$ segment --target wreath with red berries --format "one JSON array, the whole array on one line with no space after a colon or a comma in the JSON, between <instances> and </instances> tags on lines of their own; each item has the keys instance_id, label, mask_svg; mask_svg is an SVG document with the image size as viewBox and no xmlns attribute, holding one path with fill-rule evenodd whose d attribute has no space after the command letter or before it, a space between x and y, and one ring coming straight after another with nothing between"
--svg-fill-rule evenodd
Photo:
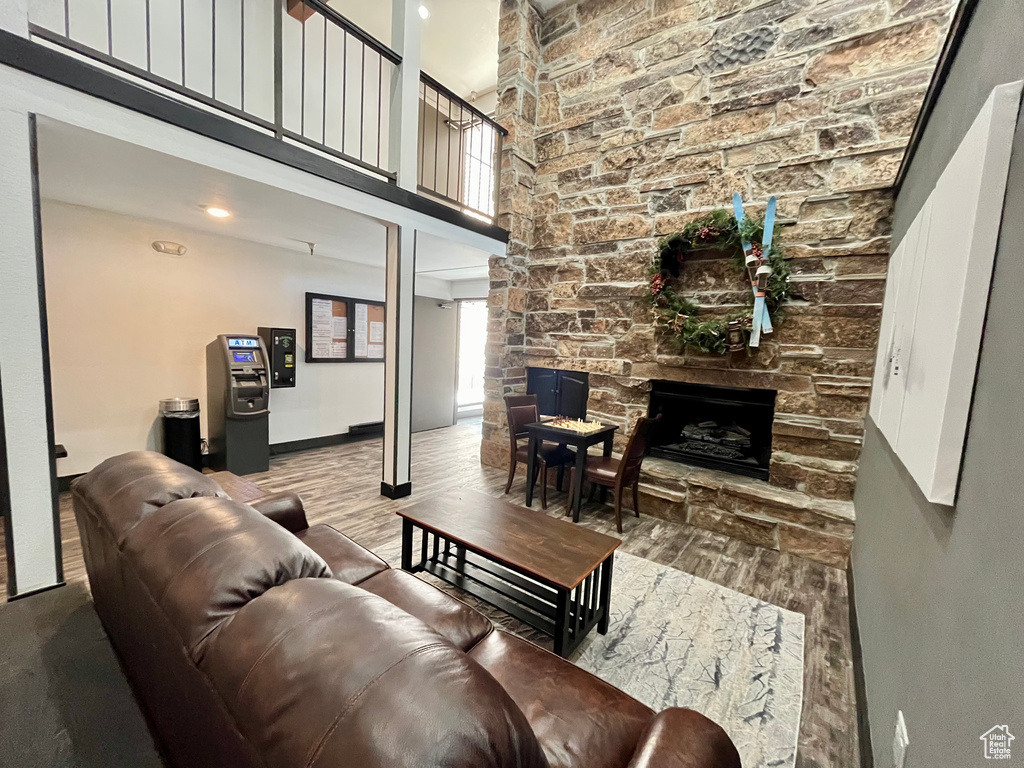
<instances>
[{"instance_id":1,"label":"wreath with red berries","mask_svg":"<svg viewBox=\"0 0 1024 768\"><path fill-rule=\"evenodd\" d=\"M696 251L717 251L733 255L737 268L743 276L747 274L742 244L744 240L751 244L754 255L761 257L764 225L763 219L748 217L739 226L734 215L727 210L718 209L690 223L680 232L663 238L651 266L649 299L655 324L669 335L680 350L688 348L702 352L723 354L744 349L750 352L750 334L753 323L753 290L747 296L748 305L722 316L701 318L699 305L680 290L684 261ZM767 262L772 270L765 293L765 305L770 317L776 319L780 305L790 294L790 268L779 240L779 226L776 222L773 243Z\"/></svg>"}]
</instances>

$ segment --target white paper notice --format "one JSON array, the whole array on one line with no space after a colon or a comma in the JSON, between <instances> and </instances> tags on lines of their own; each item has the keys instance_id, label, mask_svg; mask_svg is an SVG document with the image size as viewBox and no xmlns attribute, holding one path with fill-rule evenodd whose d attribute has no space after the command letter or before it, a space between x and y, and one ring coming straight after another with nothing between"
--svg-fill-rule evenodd
<instances>
[{"instance_id":1,"label":"white paper notice","mask_svg":"<svg viewBox=\"0 0 1024 768\"><path fill-rule=\"evenodd\" d=\"M384 356L384 344L369 344L367 357L372 359L383 358Z\"/></svg>"},{"instance_id":2,"label":"white paper notice","mask_svg":"<svg viewBox=\"0 0 1024 768\"><path fill-rule=\"evenodd\" d=\"M355 357L362 358L368 357L368 352L367 348L368 344L368 305L356 303L355 308Z\"/></svg>"},{"instance_id":3,"label":"white paper notice","mask_svg":"<svg viewBox=\"0 0 1024 768\"><path fill-rule=\"evenodd\" d=\"M336 341L347 341L347 316L333 317L333 339Z\"/></svg>"},{"instance_id":4,"label":"white paper notice","mask_svg":"<svg viewBox=\"0 0 1024 768\"><path fill-rule=\"evenodd\" d=\"M337 359L343 359L347 358L347 342L336 342L338 341L332 343L331 348L331 357Z\"/></svg>"},{"instance_id":5,"label":"white paper notice","mask_svg":"<svg viewBox=\"0 0 1024 768\"><path fill-rule=\"evenodd\" d=\"M369 322L369 342L372 344L384 344L384 322L374 321Z\"/></svg>"},{"instance_id":6,"label":"white paper notice","mask_svg":"<svg viewBox=\"0 0 1024 768\"><path fill-rule=\"evenodd\" d=\"M318 359L332 357L333 324L332 311L332 301L323 299L311 299L311 331L312 357Z\"/></svg>"}]
</instances>

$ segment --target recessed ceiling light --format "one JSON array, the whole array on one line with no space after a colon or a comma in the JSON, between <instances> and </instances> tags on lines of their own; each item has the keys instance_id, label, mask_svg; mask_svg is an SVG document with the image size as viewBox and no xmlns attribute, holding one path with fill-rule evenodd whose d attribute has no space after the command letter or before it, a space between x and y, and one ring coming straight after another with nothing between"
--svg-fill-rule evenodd
<instances>
[{"instance_id":1,"label":"recessed ceiling light","mask_svg":"<svg viewBox=\"0 0 1024 768\"><path fill-rule=\"evenodd\" d=\"M420 18L424 20L429 19L430 13L429 9L426 6L421 4L418 10Z\"/></svg>"},{"instance_id":2,"label":"recessed ceiling light","mask_svg":"<svg viewBox=\"0 0 1024 768\"><path fill-rule=\"evenodd\" d=\"M217 207L209 206L204 209L208 214L216 218L226 218L231 216L230 212L224 209Z\"/></svg>"}]
</instances>

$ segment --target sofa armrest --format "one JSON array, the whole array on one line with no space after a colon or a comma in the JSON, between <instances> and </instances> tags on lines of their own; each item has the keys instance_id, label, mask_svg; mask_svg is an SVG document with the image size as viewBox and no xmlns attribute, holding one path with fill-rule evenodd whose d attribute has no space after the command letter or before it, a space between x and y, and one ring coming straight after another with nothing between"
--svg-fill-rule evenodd
<instances>
[{"instance_id":1,"label":"sofa armrest","mask_svg":"<svg viewBox=\"0 0 1024 768\"><path fill-rule=\"evenodd\" d=\"M309 527L305 514L303 504L300 498L295 492L285 491L266 495L249 503L252 507L265 516L293 533L305 530Z\"/></svg>"},{"instance_id":2,"label":"sofa armrest","mask_svg":"<svg viewBox=\"0 0 1024 768\"><path fill-rule=\"evenodd\" d=\"M640 741L627 768L741 768L740 757L732 741L722 728L706 717L690 709L672 708L658 713L648 726Z\"/></svg>"}]
</instances>

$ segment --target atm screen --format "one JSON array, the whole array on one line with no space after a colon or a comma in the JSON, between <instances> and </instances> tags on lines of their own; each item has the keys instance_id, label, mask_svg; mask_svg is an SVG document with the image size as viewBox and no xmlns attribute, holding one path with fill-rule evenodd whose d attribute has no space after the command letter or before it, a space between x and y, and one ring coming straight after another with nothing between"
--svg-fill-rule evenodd
<instances>
[{"instance_id":1,"label":"atm screen","mask_svg":"<svg viewBox=\"0 0 1024 768\"><path fill-rule=\"evenodd\" d=\"M259 340L254 338L245 338L229 337L227 340L229 348L259 348Z\"/></svg>"},{"instance_id":2,"label":"atm screen","mask_svg":"<svg viewBox=\"0 0 1024 768\"><path fill-rule=\"evenodd\" d=\"M235 363L243 363L247 362L251 363L255 362L254 353L250 352L233 352L233 359Z\"/></svg>"}]
</instances>

